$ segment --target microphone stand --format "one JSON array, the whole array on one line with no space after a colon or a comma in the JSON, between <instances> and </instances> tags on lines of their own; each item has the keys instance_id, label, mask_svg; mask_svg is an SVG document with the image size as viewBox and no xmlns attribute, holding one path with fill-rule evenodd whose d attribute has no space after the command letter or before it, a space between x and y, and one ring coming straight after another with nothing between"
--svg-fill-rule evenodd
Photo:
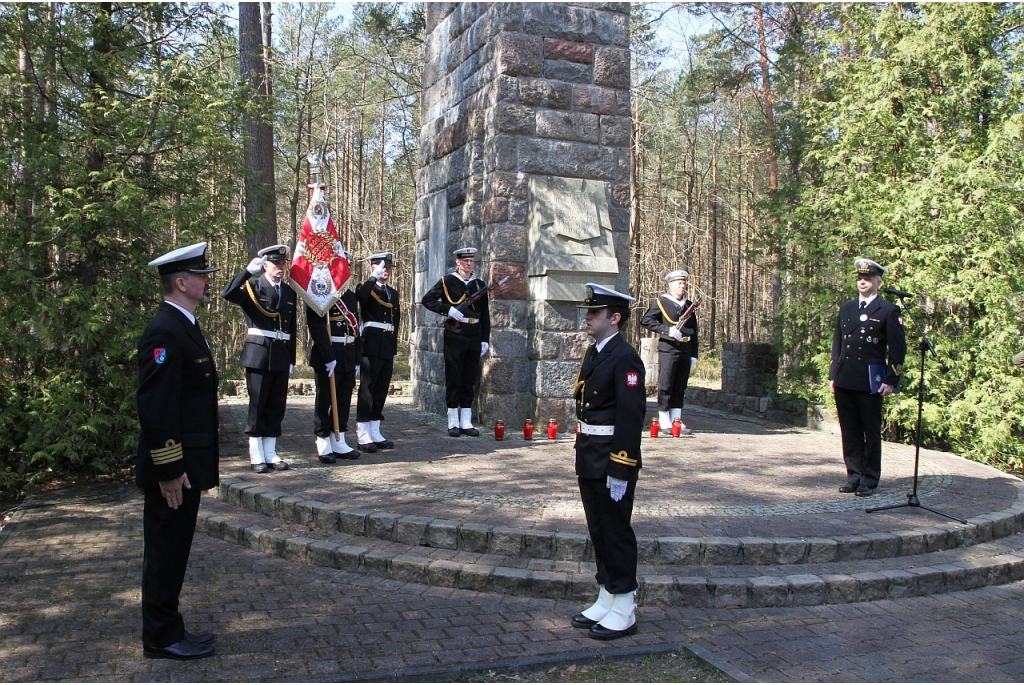
<instances>
[{"instance_id":1,"label":"microphone stand","mask_svg":"<svg viewBox=\"0 0 1024 685\"><path fill-rule=\"evenodd\" d=\"M918 496L918 482L920 451L922 430L922 417L924 393L924 368L925 352L930 351L934 357L938 357L935 349L914 316L906 300L907 295L900 295L902 309L907 313L917 329L920 337L920 341L917 347L920 353L918 391L918 407L915 442L915 455L912 493L907 494L907 503L865 509L866 513L903 508L920 508L932 513L948 518L966 525L968 521L936 510L922 505Z\"/></svg>"}]
</instances>

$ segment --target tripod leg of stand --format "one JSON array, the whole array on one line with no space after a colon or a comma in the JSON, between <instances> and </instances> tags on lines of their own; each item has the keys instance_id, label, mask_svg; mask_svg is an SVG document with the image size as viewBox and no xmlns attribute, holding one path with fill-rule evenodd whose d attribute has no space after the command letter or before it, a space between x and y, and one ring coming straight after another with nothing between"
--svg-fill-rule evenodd
<instances>
[{"instance_id":1,"label":"tripod leg of stand","mask_svg":"<svg viewBox=\"0 0 1024 685\"><path fill-rule=\"evenodd\" d=\"M918 498L915 494L907 494L908 502L904 504L891 505L865 509L865 513L870 513L901 508L920 508L937 515L942 516L966 525L968 521L936 510L928 507L921 504Z\"/></svg>"}]
</instances>

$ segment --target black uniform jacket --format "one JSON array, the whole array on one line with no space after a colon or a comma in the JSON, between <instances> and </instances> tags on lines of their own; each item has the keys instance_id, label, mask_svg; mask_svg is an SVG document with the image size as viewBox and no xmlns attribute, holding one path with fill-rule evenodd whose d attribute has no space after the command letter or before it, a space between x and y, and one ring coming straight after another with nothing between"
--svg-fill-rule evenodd
<instances>
[{"instance_id":1,"label":"black uniform jacket","mask_svg":"<svg viewBox=\"0 0 1024 685\"><path fill-rule=\"evenodd\" d=\"M223 298L240 306L243 310L247 327L287 334L290 338L286 340L255 334L247 334L239 361L243 367L268 371L286 371L296 362L296 337L297 295L289 285L282 280L280 302L273 308L274 290L268 279L259 274L255 275L244 269L228 284L222 294Z\"/></svg>"},{"instance_id":2,"label":"black uniform jacket","mask_svg":"<svg viewBox=\"0 0 1024 685\"><path fill-rule=\"evenodd\" d=\"M474 278L467 283L454 272L442 277L423 297L422 304L429 310L446 317L445 329L453 333L479 338L483 342L489 342L490 325L488 296L484 295L463 310L469 322L459 322L448 317L450 307L460 305L470 296L486 287L480 279Z\"/></svg>"},{"instance_id":3,"label":"black uniform jacket","mask_svg":"<svg viewBox=\"0 0 1024 685\"><path fill-rule=\"evenodd\" d=\"M592 345L585 354L574 388L577 419L591 425L614 426L614 435L606 436L577 434L575 447L577 475L584 478L603 478L608 475L623 480L630 480L642 466L640 448L646 405L645 384L645 368L636 350L619 335L614 335L600 353L596 353L596 346Z\"/></svg>"},{"instance_id":4,"label":"black uniform jacket","mask_svg":"<svg viewBox=\"0 0 1024 685\"><path fill-rule=\"evenodd\" d=\"M361 354L361 339L358 328L357 311L357 302L354 292L347 290L342 295L340 300L356 323L354 327L348 316L344 315L336 302L326 314L330 321L330 334L324 317L319 316L315 311L307 306L306 311L306 318L312 344L308 357L309 364L319 372L323 371L326 364L332 361L338 362L339 367L351 369L358 365ZM330 337L353 337L354 341L346 344L331 341Z\"/></svg>"},{"instance_id":5,"label":"black uniform jacket","mask_svg":"<svg viewBox=\"0 0 1024 685\"><path fill-rule=\"evenodd\" d=\"M140 487L150 489L158 487L158 481L171 481L187 473L191 487L203 490L215 487L219 482L218 411L218 377L211 351L198 327L173 305L163 302L154 318L148 324L138 345L139 386L137 393L137 405L141 430L136 457L136 482Z\"/></svg>"},{"instance_id":6,"label":"black uniform jacket","mask_svg":"<svg viewBox=\"0 0 1024 685\"><path fill-rule=\"evenodd\" d=\"M400 322L399 296L397 290L386 285L381 285L374 279L369 279L356 288L356 297L360 306L360 317L363 325L362 338L362 352L365 357L390 358L397 354L397 333ZM375 322L392 325L394 330L388 331L381 328L366 326L371 322Z\"/></svg>"},{"instance_id":7,"label":"black uniform jacket","mask_svg":"<svg viewBox=\"0 0 1024 685\"><path fill-rule=\"evenodd\" d=\"M858 298L841 305L833 337L829 378L840 388L868 392L870 388L868 364L886 365L884 383L894 386L898 385L906 354L905 333L899 307L881 298L876 296L861 315ZM888 364L886 364L886 353L888 349Z\"/></svg>"},{"instance_id":8,"label":"black uniform jacket","mask_svg":"<svg viewBox=\"0 0 1024 685\"><path fill-rule=\"evenodd\" d=\"M682 328L693 332L681 331L683 335L682 341L678 341L668 335L670 328L675 327L682 315L692 304L689 300L684 298L682 305L666 294L663 294L651 305L641 319L641 325L648 330L659 334L658 351L677 351L689 357L698 358L698 326L695 312L691 313L683 323Z\"/></svg>"}]
</instances>

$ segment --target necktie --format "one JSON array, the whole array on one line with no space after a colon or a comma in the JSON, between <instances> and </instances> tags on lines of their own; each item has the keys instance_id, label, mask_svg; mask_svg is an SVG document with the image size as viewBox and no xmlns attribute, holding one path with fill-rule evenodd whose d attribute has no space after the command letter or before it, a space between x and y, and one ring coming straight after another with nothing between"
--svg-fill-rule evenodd
<instances>
[{"instance_id":1,"label":"necktie","mask_svg":"<svg viewBox=\"0 0 1024 685\"><path fill-rule=\"evenodd\" d=\"M865 301L861 301L860 304L860 309L862 309L862 310L866 308L867 302Z\"/></svg>"},{"instance_id":2,"label":"necktie","mask_svg":"<svg viewBox=\"0 0 1024 685\"><path fill-rule=\"evenodd\" d=\"M276 310L278 306L280 298L280 284L274 284L274 295L271 304L271 308Z\"/></svg>"}]
</instances>

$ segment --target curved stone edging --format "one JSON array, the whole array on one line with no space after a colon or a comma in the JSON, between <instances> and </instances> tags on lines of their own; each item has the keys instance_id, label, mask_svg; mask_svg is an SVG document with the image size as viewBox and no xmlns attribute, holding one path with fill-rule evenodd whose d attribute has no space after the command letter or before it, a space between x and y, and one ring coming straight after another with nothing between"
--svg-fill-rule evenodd
<instances>
[{"instance_id":1,"label":"curved stone edging","mask_svg":"<svg viewBox=\"0 0 1024 685\"><path fill-rule=\"evenodd\" d=\"M912 556L988 542L1024 531L1024 482L1016 482L1017 502L1002 511L976 516L965 526L949 524L919 529L821 538L782 538L670 537L638 538L639 560L641 564L707 565L756 565L822 563ZM223 479L217 491L220 499L243 509L282 520L329 531L411 545L468 552L561 561L593 561L593 550L586 534L524 530L340 507L315 500L307 500L238 479Z\"/></svg>"}]
</instances>

